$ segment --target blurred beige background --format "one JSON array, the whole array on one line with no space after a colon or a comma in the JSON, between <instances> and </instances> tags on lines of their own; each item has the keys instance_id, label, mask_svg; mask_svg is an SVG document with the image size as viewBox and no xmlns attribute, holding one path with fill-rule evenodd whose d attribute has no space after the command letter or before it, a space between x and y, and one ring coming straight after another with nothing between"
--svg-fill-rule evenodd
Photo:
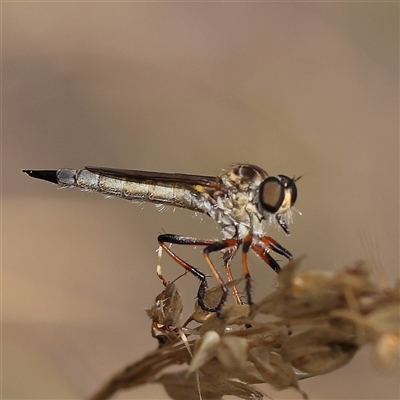
<instances>
[{"instance_id":1,"label":"blurred beige background","mask_svg":"<svg viewBox=\"0 0 400 400\"><path fill-rule=\"evenodd\" d=\"M162 231L207 238L219 238L214 222L182 210L159 212L151 205L139 205L73 190L57 190L57 186L23 176L21 169L79 168L85 165L213 175L235 161L258 164L272 174L305 175L298 183L299 195L296 206L304 215L295 215L289 238L275 228L270 233L296 256L308 254L304 267L334 270L360 259L377 259L391 284L398 278L399 256L399 79L399 3L141 3L13 2L2 4L3 83L2 184L3 211L2 230L3 347L2 351L3 399L80 399L92 393L113 373L157 347L149 333L150 323L144 311L163 287L155 275L157 236ZM373 367L370 348L363 351L345 368L301 383L312 399L399 399L398 370L385 373ZM271 270L253 256L251 263L256 298L272 290L276 278ZM150 386L118 394L121 399L165 399L162 387ZM178 282L189 315L198 283L188 275ZM200 249L185 249L185 257L206 271ZM182 270L165 257L162 268L167 278L174 279ZM278 393L266 386L262 389L276 399L300 398L293 390ZM241 275L240 265L235 266L235 275Z\"/></svg>"}]
</instances>

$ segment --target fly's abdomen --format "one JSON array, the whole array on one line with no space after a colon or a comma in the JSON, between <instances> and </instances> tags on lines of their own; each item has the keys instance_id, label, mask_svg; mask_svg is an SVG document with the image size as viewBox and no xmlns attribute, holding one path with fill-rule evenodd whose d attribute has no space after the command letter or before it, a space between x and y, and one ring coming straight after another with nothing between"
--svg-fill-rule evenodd
<instances>
[{"instance_id":1,"label":"fly's abdomen","mask_svg":"<svg viewBox=\"0 0 400 400\"><path fill-rule=\"evenodd\" d=\"M199 211L195 196L191 190L171 185L167 186L155 183L136 182L113 178L108 176L93 173L87 170L59 169L56 174L58 184L64 187L78 187L84 190L100 192L106 195L120 197L131 201L150 202L161 204L167 204Z\"/></svg>"}]
</instances>

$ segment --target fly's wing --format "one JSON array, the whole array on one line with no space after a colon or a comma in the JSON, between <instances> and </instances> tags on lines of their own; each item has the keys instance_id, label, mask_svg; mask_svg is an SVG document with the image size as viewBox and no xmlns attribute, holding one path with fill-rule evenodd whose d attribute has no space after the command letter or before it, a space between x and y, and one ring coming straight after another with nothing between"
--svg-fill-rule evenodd
<instances>
[{"instance_id":1,"label":"fly's wing","mask_svg":"<svg viewBox=\"0 0 400 400\"><path fill-rule=\"evenodd\" d=\"M95 174L132 182L139 182L158 185L180 185L191 188L196 187L200 187L204 188L204 191L212 191L220 189L221 185L217 177L208 176L173 173L169 173L145 171L136 170L116 169L111 168L86 166L85 169Z\"/></svg>"}]
</instances>

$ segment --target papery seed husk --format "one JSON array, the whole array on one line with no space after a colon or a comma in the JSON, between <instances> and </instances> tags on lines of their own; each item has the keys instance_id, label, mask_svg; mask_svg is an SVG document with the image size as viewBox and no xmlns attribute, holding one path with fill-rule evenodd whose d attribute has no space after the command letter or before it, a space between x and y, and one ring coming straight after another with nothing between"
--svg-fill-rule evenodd
<instances>
[{"instance_id":1,"label":"papery seed husk","mask_svg":"<svg viewBox=\"0 0 400 400\"><path fill-rule=\"evenodd\" d=\"M290 387L298 388L296 376L293 369L290 364L284 362L279 354L271 352L265 352L261 349L254 348L249 351L249 358L253 363L265 382L271 384L275 389L281 390Z\"/></svg>"},{"instance_id":2,"label":"papery seed husk","mask_svg":"<svg viewBox=\"0 0 400 400\"><path fill-rule=\"evenodd\" d=\"M319 327L310 329L288 338L279 351L285 361L290 362L293 366L301 371L316 375L326 373L348 363L354 355L358 348L354 335L348 335L332 327Z\"/></svg>"},{"instance_id":3,"label":"papery seed husk","mask_svg":"<svg viewBox=\"0 0 400 400\"><path fill-rule=\"evenodd\" d=\"M392 368L399 362L400 358L400 332L396 333L389 333L382 335L375 345L374 354L375 352L375 359L378 364L379 365L385 368Z\"/></svg>"},{"instance_id":4,"label":"papery seed husk","mask_svg":"<svg viewBox=\"0 0 400 400\"><path fill-rule=\"evenodd\" d=\"M215 356L217 351L217 347L220 343L221 339L217 332L213 331L208 331L201 338L196 344L194 356L190 365L187 372L189 374L203 366L204 364Z\"/></svg>"},{"instance_id":5,"label":"papery seed husk","mask_svg":"<svg viewBox=\"0 0 400 400\"><path fill-rule=\"evenodd\" d=\"M247 340L243 338L232 336L224 336L221 341L220 345L218 347L216 356L223 366L228 369L238 369L242 368L247 360L248 344Z\"/></svg>"}]
</instances>

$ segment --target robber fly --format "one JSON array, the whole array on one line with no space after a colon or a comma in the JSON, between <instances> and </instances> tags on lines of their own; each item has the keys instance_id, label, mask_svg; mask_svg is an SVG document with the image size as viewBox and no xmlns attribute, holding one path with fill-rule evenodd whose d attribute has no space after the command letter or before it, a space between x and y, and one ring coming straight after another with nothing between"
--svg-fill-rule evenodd
<instances>
[{"instance_id":1,"label":"robber fly","mask_svg":"<svg viewBox=\"0 0 400 400\"><path fill-rule=\"evenodd\" d=\"M233 280L230 263L240 246L242 250L242 263L246 284L247 302L252 305L251 280L247 259L247 252L251 249L275 271L280 272L280 266L270 253L274 252L292 260L291 253L266 234L266 226L275 223L279 224L286 234L290 233L288 224L291 220L291 209L297 198L296 181L300 178L291 178L284 175L270 176L262 169L254 165L237 165L215 177L172 173L164 173L95 167L86 167L81 170L68 169L50 170L22 170L30 176L51 182L64 187L78 187L85 190L93 191L134 201L168 205L184 208L210 216L221 226L223 239L219 241L195 238L172 234L163 234L157 237L159 244L164 251L186 270L200 280L200 284L197 295L199 305L206 311L220 313L228 295L228 289L222 277L211 260L210 253L222 250L225 269L229 280ZM222 294L218 304L213 307L204 303L205 293L208 287L207 275L185 261L172 251L169 244L205 246L203 251L206 262L221 288ZM238 304L242 302L238 292L234 289L234 296Z\"/></svg>"}]
</instances>

